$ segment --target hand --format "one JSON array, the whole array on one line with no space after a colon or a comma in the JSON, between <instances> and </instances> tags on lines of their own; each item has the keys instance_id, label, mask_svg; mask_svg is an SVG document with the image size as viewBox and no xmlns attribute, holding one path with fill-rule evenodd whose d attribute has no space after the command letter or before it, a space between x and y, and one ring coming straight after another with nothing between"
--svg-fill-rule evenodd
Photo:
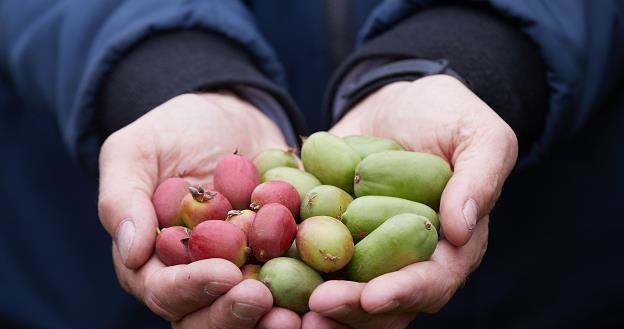
<instances>
[{"instance_id":1,"label":"hand","mask_svg":"<svg viewBox=\"0 0 624 329\"><path fill-rule=\"evenodd\" d=\"M304 328L313 321L331 323L332 319L344 325L357 327L405 327L418 312L436 312L444 306L480 262L486 248L488 215L500 194L504 182L514 165L517 157L517 140L511 128L490 108L459 81L449 76L436 75L409 82L397 82L388 85L363 100L332 128L332 132L341 136L355 134L379 136L396 140L409 150L429 152L440 156L450 162L454 172L443 193L440 208L441 229L444 239L440 241L430 261L410 265L399 271L380 276L366 284L338 281L328 282L317 288L310 300L311 313L304 317Z\"/></svg>"},{"instance_id":2,"label":"hand","mask_svg":"<svg viewBox=\"0 0 624 329\"><path fill-rule=\"evenodd\" d=\"M223 93L202 94L188 94L176 97L152 110L134 122L111 135L102 146L100 157L100 189L98 206L101 223L113 238L113 259L116 272L122 287L142 301L154 312L172 323L175 328L255 328L259 321L267 327L290 328L299 327L299 316L287 310L272 307L272 298L269 290L257 280L243 280L240 270L232 263L218 259L203 260L186 265L165 267L153 253L158 222L150 198L158 183L169 177L180 175L194 184L209 182L218 158L238 150L240 154L251 157L268 147L286 148L285 142L277 126L252 106L231 95ZM282 326L283 321L292 326Z\"/></svg>"}]
</instances>

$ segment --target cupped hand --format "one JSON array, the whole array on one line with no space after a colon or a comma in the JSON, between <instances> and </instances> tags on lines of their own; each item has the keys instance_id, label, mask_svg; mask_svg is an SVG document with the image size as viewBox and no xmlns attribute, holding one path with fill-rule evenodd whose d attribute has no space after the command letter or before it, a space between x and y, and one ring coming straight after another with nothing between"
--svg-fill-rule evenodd
<instances>
[{"instance_id":1,"label":"cupped hand","mask_svg":"<svg viewBox=\"0 0 624 329\"><path fill-rule=\"evenodd\" d=\"M209 182L218 158L238 150L239 154L251 157L268 147L287 148L284 139L277 126L251 105L228 93L182 94L155 108L134 122L111 135L102 146L100 156L100 182L98 206L101 223L113 239L113 260L118 279L123 288L143 302L154 312L172 323L175 328L255 328L259 323L268 327L285 320L292 325L279 328L299 328L299 316L287 310L272 307L272 299L269 289L259 282L252 280L242 281L242 273L233 263L219 259L203 260L189 264L166 267L153 253L158 223L151 200L152 194L159 183L169 177L180 176L195 184Z\"/></svg>"},{"instance_id":2,"label":"cupped hand","mask_svg":"<svg viewBox=\"0 0 624 329\"><path fill-rule=\"evenodd\" d=\"M444 240L439 241L434 253L429 260L409 265L398 271L385 274L374 279L367 283L361 283L349 281L328 281L319 286L311 296L309 304L312 312L303 318L303 328L313 328L324 329L341 327L363 329L386 328L393 329L406 328L419 312L434 313L440 310L463 284L469 275L479 264L487 248L488 228L489 217L487 216L478 221L471 239L465 246L457 247Z\"/></svg>"},{"instance_id":3,"label":"cupped hand","mask_svg":"<svg viewBox=\"0 0 624 329\"><path fill-rule=\"evenodd\" d=\"M481 261L487 246L489 213L498 198L505 180L514 166L517 156L517 140L513 131L495 112L460 82L450 76L436 75L409 82L394 82L372 94L358 104L332 128L332 132L340 136L357 134L384 137L396 140L409 150L432 153L442 157L450 163L454 173L443 192L440 207L441 232L443 236L430 260L410 265L398 271L383 275L365 284L345 281L329 281L317 288L310 300L311 313L304 317L303 328L327 328L338 325L357 328L404 328L420 312L435 313L445 305Z\"/></svg>"}]
</instances>

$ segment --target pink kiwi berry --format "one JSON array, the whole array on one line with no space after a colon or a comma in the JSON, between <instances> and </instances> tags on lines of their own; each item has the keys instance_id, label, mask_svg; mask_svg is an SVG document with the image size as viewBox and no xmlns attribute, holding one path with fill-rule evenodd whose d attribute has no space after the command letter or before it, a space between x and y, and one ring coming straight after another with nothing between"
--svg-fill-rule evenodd
<instances>
[{"instance_id":1,"label":"pink kiwi berry","mask_svg":"<svg viewBox=\"0 0 624 329\"><path fill-rule=\"evenodd\" d=\"M186 180L178 177L171 177L161 182L156 189L152 197L152 202L161 228L182 225L183 221L179 215L181 202L185 195L188 194L188 188L190 185Z\"/></svg>"},{"instance_id":2,"label":"pink kiwi berry","mask_svg":"<svg viewBox=\"0 0 624 329\"><path fill-rule=\"evenodd\" d=\"M299 193L292 185L284 181L267 181L257 186L252 192L250 208L256 210L260 209L264 204L277 203L284 205L291 211L293 217L297 217L299 215L301 200Z\"/></svg>"},{"instance_id":3,"label":"pink kiwi berry","mask_svg":"<svg viewBox=\"0 0 624 329\"><path fill-rule=\"evenodd\" d=\"M221 258L229 261L235 264L239 267L243 266L246 262L248 250L246 237L242 230L235 225L226 221L218 220L209 220L201 223L194 228L188 241L188 248L190 257L192 261L213 258Z\"/></svg>"},{"instance_id":4,"label":"pink kiwi berry","mask_svg":"<svg viewBox=\"0 0 624 329\"><path fill-rule=\"evenodd\" d=\"M278 203L271 203L265 205L258 211L254 220L248 237L250 246L254 256L259 262L265 262L273 258L281 256L290 248L297 232L297 226L294 217L288 208Z\"/></svg>"},{"instance_id":5,"label":"pink kiwi berry","mask_svg":"<svg viewBox=\"0 0 624 329\"><path fill-rule=\"evenodd\" d=\"M254 220L256 213L251 210L232 210L228 212L226 220L227 221L239 227L245 234L247 236Z\"/></svg>"},{"instance_id":6,"label":"pink kiwi berry","mask_svg":"<svg viewBox=\"0 0 624 329\"><path fill-rule=\"evenodd\" d=\"M252 192L257 185L261 182L260 176L257 169L251 161L241 155L233 154L225 157L220 160L217 165L214 174L214 185L215 189L223 194L230 202L234 209L240 210L245 209L249 206Z\"/></svg>"},{"instance_id":7,"label":"pink kiwi berry","mask_svg":"<svg viewBox=\"0 0 624 329\"><path fill-rule=\"evenodd\" d=\"M188 228L180 226L173 226L162 229L159 233L156 239L156 243L155 247L157 256L165 265L170 266L190 263L190 259L187 248L187 243L190 235L190 231Z\"/></svg>"},{"instance_id":8,"label":"pink kiwi berry","mask_svg":"<svg viewBox=\"0 0 624 329\"><path fill-rule=\"evenodd\" d=\"M187 194L182 200L180 208L180 216L188 228L193 228L203 221L210 220L224 220L227 216L227 214L232 208L227 198L218 192L205 190L202 186L195 187L189 187Z\"/></svg>"}]
</instances>

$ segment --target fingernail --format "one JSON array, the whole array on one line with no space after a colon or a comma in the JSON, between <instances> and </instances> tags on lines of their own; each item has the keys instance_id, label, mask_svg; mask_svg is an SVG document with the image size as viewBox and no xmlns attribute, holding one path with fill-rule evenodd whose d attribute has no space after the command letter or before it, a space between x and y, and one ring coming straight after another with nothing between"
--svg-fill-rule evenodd
<instances>
[{"instance_id":1,"label":"fingernail","mask_svg":"<svg viewBox=\"0 0 624 329\"><path fill-rule=\"evenodd\" d=\"M212 297L217 297L221 296L231 289L233 287L231 284L219 282L208 282L204 288L204 293L209 296Z\"/></svg>"},{"instance_id":2,"label":"fingernail","mask_svg":"<svg viewBox=\"0 0 624 329\"><path fill-rule=\"evenodd\" d=\"M254 320L260 317L264 312L264 308L259 307L251 304L237 302L232 305L231 311L233 315L242 320Z\"/></svg>"},{"instance_id":3,"label":"fingernail","mask_svg":"<svg viewBox=\"0 0 624 329\"><path fill-rule=\"evenodd\" d=\"M382 313L391 311L398 307L399 306L399 302L395 300L392 300L372 310L371 313L374 314Z\"/></svg>"},{"instance_id":4,"label":"fingernail","mask_svg":"<svg viewBox=\"0 0 624 329\"><path fill-rule=\"evenodd\" d=\"M346 305L342 305L335 307L325 311L322 311L321 314L323 315L332 317L333 316L338 316L344 314L345 312L349 311L349 307Z\"/></svg>"},{"instance_id":5,"label":"fingernail","mask_svg":"<svg viewBox=\"0 0 624 329\"><path fill-rule=\"evenodd\" d=\"M132 246L135 234L135 227L133 221L130 219L125 219L119 226L117 230L116 237L116 243L119 253L124 264L125 264L128 257L131 246Z\"/></svg>"},{"instance_id":6,"label":"fingernail","mask_svg":"<svg viewBox=\"0 0 624 329\"><path fill-rule=\"evenodd\" d=\"M472 232L474 228L476 225L478 214L478 207L476 203L473 199L470 199L466 201L462 210L467 227L469 232Z\"/></svg>"}]
</instances>

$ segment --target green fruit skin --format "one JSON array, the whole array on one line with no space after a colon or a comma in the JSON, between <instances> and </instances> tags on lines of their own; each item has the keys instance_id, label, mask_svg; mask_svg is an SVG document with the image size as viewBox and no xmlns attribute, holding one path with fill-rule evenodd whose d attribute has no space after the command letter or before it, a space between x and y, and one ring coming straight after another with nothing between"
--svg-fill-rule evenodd
<instances>
[{"instance_id":1,"label":"green fruit skin","mask_svg":"<svg viewBox=\"0 0 624 329\"><path fill-rule=\"evenodd\" d=\"M296 246L296 240L294 240L291 246L286 252L283 256L286 257L293 258L299 260L301 260L301 258Z\"/></svg>"},{"instance_id":2,"label":"green fruit skin","mask_svg":"<svg viewBox=\"0 0 624 329\"><path fill-rule=\"evenodd\" d=\"M327 216L316 216L304 220L299 226L296 238L296 243L301 259L307 264L318 271L326 273L340 270L351 260L354 250L354 243L350 233L344 224L337 219Z\"/></svg>"},{"instance_id":3,"label":"green fruit skin","mask_svg":"<svg viewBox=\"0 0 624 329\"><path fill-rule=\"evenodd\" d=\"M305 141L301 150L301 157L306 171L314 175L324 184L336 186L349 193L353 193L353 180L355 169L361 159L360 155L344 141L338 137L328 132L318 132L309 136Z\"/></svg>"},{"instance_id":4,"label":"green fruit skin","mask_svg":"<svg viewBox=\"0 0 624 329\"><path fill-rule=\"evenodd\" d=\"M263 151L254 158L253 162L256 167L261 175L262 175L267 171L273 168L278 167L285 167L298 168L299 166L294 154L291 152L275 148L271 148Z\"/></svg>"},{"instance_id":5,"label":"green fruit skin","mask_svg":"<svg viewBox=\"0 0 624 329\"><path fill-rule=\"evenodd\" d=\"M437 245L438 237L436 229L424 216L409 213L405 213L391 217L365 238L355 245L354 254L351 261L346 268L347 277L351 280L361 282L367 282L374 278L384 274L398 270L410 264L426 260L432 255Z\"/></svg>"},{"instance_id":6,"label":"green fruit skin","mask_svg":"<svg viewBox=\"0 0 624 329\"><path fill-rule=\"evenodd\" d=\"M299 169L288 167L277 167L269 170L262 175L263 182L274 180L281 180L290 183L299 193L301 199L302 201L308 191L314 187L322 184L315 176Z\"/></svg>"},{"instance_id":7,"label":"green fruit skin","mask_svg":"<svg viewBox=\"0 0 624 329\"><path fill-rule=\"evenodd\" d=\"M341 219L342 215L353 200L353 197L348 193L337 187L329 185L319 185L308 191L301 203L300 212L301 221L314 216L329 216L334 218Z\"/></svg>"},{"instance_id":8,"label":"green fruit skin","mask_svg":"<svg viewBox=\"0 0 624 329\"><path fill-rule=\"evenodd\" d=\"M299 260L286 257L278 257L270 260L264 264L260 270L258 278L263 283L268 286L272 294L275 305L290 309L296 312L303 313L309 310L308 303L309 298L315 288L323 282L322 277L315 271L307 265Z\"/></svg>"},{"instance_id":9,"label":"green fruit skin","mask_svg":"<svg viewBox=\"0 0 624 329\"><path fill-rule=\"evenodd\" d=\"M342 216L342 221L350 231L355 241L358 242L372 232L389 218L398 214L405 213L412 213L426 217L439 232L440 224L438 214L427 205L413 201L394 197L382 196L363 196L351 202Z\"/></svg>"},{"instance_id":10,"label":"green fruit skin","mask_svg":"<svg viewBox=\"0 0 624 329\"><path fill-rule=\"evenodd\" d=\"M392 196L423 203L438 211L441 195L452 174L449 164L443 159L437 156L426 153L402 151L386 151L379 153L372 154L364 159L356 168L355 185L354 190L357 197L371 195Z\"/></svg>"},{"instance_id":11,"label":"green fruit skin","mask_svg":"<svg viewBox=\"0 0 624 329\"><path fill-rule=\"evenodd\" d=\"M371 154L392 150L404 151L405 149L398 143L390 139L383 138L370 136L356 135L349 136L342 137L343 140L359 153L362 159L366 157Z\"/></svg>"}]
</instances>

